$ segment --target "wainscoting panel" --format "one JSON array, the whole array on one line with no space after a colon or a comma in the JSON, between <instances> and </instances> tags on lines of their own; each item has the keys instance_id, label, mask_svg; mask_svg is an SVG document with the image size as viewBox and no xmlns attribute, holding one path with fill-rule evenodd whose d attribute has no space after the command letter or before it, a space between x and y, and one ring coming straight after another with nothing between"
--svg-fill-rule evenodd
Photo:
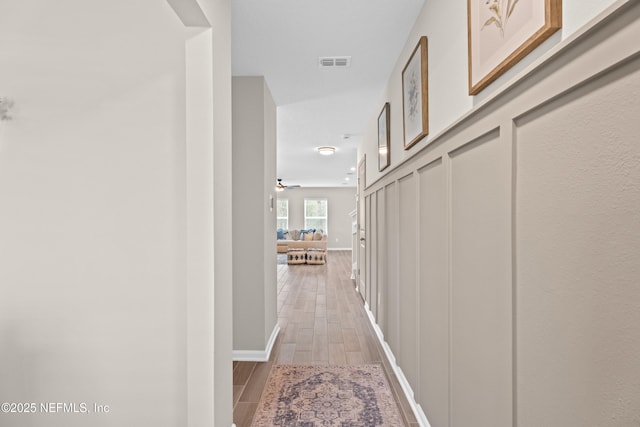
<instances>
[{"instance_id":1,"label":"wainscoting panel","mask_svg":"<svg viewBox=\"0 0 640 427\"><path fill-rule=\"evenodd\" d=\"M512 420L511 393L511 378L512 372L510 267L503 254L508 253L509 249L504 247L504 228L510 234L509 220L511 211L503 212L504 202L500 200L502 183L510 178L510 173L505 177L500 166L502 156L499 135L497 130L459 149L451 154L451 253L452 271L451 358L452 362L451 383L451 426L497 427L510 425Z\"/></svg>"},{"instance_id":2,"label":"wainscoting panel","mask_svg":"<svg viewBox=\"0 0 640 427\"><path fill-rule=\"evenodd\" d=\"M376 264L378 281L377 286L376 300L374 313L376 320L379 325L385 323L386 296L384 290L387 282L386 275L387 262L384 262L387 256L388 234L386 226L386 212L385 191L382 189L377 192L377 254L378 256Z\"/></svg>"},{"instance_id":3,"label":"wainscoting panel","mask_svg":"<svg viewBox=\"0 0 640 427\"><path fill-rule=\"evenodd\" d=\"M400 315L399 288L399 248L398 195L398 185L395 181L384 187L385 197L385 222L384 226L388 244L387 245L385 260L386 265L385 278L383 282L382 293L386 295L386 304L385 317L386 321L380 324L383 334L388 345L396 356L399 354L400 348L399 340L400 334L400 324L399 319Z\"/></svg>"},{"instance_id":4,"label":"wainscoting panel","mask_svg":"<svg viewBox=\"0 0 640 427\"><path fill-rule=\"evenodd\" d=\"M368 264L369 275L370 279L368 288L367 301L370 310L376 319L377 313L377 303L378 281L378 266L379 262L378 243L379 236L378 217L378 209L377 192L370 195L370 202L371 220L370 225L371 229L370 240L367 242L370 249L370 261Z\"/></svg>"},{"instance_id":5,"label":"wainscoting panel","mask_svg":"<svg viewBox=\"0 0 640 427\"><path fill-rule=\"evenodd\" d=\"M442 157L419 171L420 191L419 195L420 249L420 348L420 396L418 401L429 415L432 426L449 426L449 302L447 185L446 173Z\"/></svg>"},{"instance_id":6,"label":"wainscoting panel","mask_svg":"<svg viewBox=\"0 0 640 427\"><path fill-rule=\"evenodd\" d=\"M483 101L424 146L365 189L368 222L375 208L375 252L366 257L375 264L376 291L368 295L371 308L378 304L377 319L392 360L423 427L636 426L640 417L640 384L638 380L640 345L640 124L640 1L617 0L608 10L554 48L511 81L501 91Z\"/></svg>"},{"instance_id":7,"label":"wainscoting panel","mask_svg":"<svg viewBox=\"0 0 640 427\"><path fill-rule=\"evenodd\" d=\"M418 317L417 306L418 296L416 272L418 263L417 250L417 210L416 177L412 174L399 180L399 231L400 245L399 249L400 317L400 353L395 355L399 358L405 375L411 384L414 384L414 392L417 392L419 381L417 353L418 349Z\"/></svg>"},{"instance_id":8,"label":"wainscoting panel","mask_svg":"<svg viewBox=\"0 0 640 427\"><path fill-rule=\"evenodd\" d=\"M360 266L361 274L364 273L365 279L363 287L361 280L360 291L363 300L368 302L370 293L370 273L371 257L370 242L372 238L371 225L371 196L367 195L364 202L365 208L365 261L366 265Z\"/></svg>"},{"instance_id":9,"label":"wainscoting panel","mask_svg":"<svg viewBox=\"0 0 640 427\"><path fill-rule=\"evenodd\" d=\"M517 174L516 207L518 347L518 397L519 417L530 425L567 425L626 426L637 425L640 419L640 357L638 350L640 339L640 127L640 59L636 58L607 75L569 93L542 108L524 116L517 123Z\"/></svg>"}]
</instances>

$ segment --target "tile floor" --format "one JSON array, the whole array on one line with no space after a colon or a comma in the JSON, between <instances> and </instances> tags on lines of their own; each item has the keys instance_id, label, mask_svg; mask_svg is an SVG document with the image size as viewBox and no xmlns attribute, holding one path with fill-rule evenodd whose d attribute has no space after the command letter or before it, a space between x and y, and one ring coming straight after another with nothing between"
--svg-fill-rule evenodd
<instances>
[{"instance_id":1,"label":"tile floor","mask_svg":"<svg viewBox=\"0 0 640 427\"><path fill-rule=\"evenodd\" d=\"M268 362L233 362L233 384L234 422L237 427L250 427L251 423L271 368L275 364L382 364L407 427L419 426L388 362L365 313L362 300L355 290L354 281L350 279L351 251L330 251L326 265L278 265L278 321L281 329Z\"/></svg>"}]
</instances>

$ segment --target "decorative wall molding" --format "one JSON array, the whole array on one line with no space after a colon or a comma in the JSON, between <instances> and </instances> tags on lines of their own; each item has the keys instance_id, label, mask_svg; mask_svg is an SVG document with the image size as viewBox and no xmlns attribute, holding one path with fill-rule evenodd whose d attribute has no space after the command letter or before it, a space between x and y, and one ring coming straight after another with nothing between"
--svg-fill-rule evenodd
<instances>
[{"instance_id":1,"label":"decorative wall molding","mask_svg":"<svg viewBox=\"0 0 640 427\"><path fill-rule=\"evenodd\" d=\"M638 151L633 139L638 126L627 114L637 114L640 52L640 2L619 1L550 51L491 96L433 138L429 144L372 183L360 195L365 201L367 232L367 282L360 286L370 321L420 424L495 426L544 423L550 419L563 426L571 414L594 417L615 412L615 400L570 401L560 409L549 403L542 412L532 411L533 402L546 402L558 396L540 390L580 387L583 366L556 359L540 361L539 353L550 354L556 342L577 359L586 345L578 340L567 344L563 328L549 328L549 317L540 313L588 312L590 302L581 300L584 294L601 295L599 301L612 298L599 281L577 280L578 272L595 268L588 254L576 260L570 272L556 262L568 253L581 253L584 247L566 237L593 235L596 241L604 240L595 226L578 233L573 227L594 222L596 218L616 236L615 249L633 251L632 238L625 233L634 219L624 210L613 211L612 202L588 211L575 208L604 196L594 191L606 186L606 196L627 207L637 200L637 193L627 189L615 179L638 182L637 168L625 168ZM610 395L628 399L637 387L626 381L628 368L611 368L620 384L598 383ZM609 329L636 323L637 312L608 312ZM573 373L559 379L537 374L548 367ZM547 236L546 252L536 253L539 236ZM595 265L614 276L619 271L596 260ZM622 414L626 422L639 407L630 405ZM575 199L550 197L574 189ZM576 331L592 326L576 316ZM619 346L631 355L634 345L617 340ZM616 351L605 345L598 345L598 354ZM530 206L552 206L534 215ZM555 287L562 288L563 298L554 298ZM625 281L634 275L627 262ZM377 299L388 302L380 312ZM594 326L603 337L605 326ZM386 253L384 248L392 243L393 253ZM625 293L626 301L638 296ZM539 387L522 387L535 382ZM529 302L524 295L537 297ZM399 236L396 243L389 236Z\"/></svg>"},{"instance_id":2,"label":"decorative wall molding","mask_svg":"<svg viewBox=\"0 0 640 427\"><path fill-rule=\"evenodd\" d=\"M372 326L388 360L398 380L416 418L421 427L431 427L431 426L425 414L419 404L415 400L414 393L410 385L401 369L396 362L396 358L391 349L384 339L383 333L379 326L376 322L373 314L369 308L368 303L365 302L365 310L371 325Z\"/></svg>"},{"instance_id":3,"label":"decorative wall molding","mask_svg":"<svg viewBox=\"0 0 640 427\"><path fill-rule=\"evenodd\" d=\"M254 362L267 362L269 359L278 334L280 330L280 326L276 324L273 330L265 350L233 350L232 357L233 361Z\"/></svg>"}]
</instances>

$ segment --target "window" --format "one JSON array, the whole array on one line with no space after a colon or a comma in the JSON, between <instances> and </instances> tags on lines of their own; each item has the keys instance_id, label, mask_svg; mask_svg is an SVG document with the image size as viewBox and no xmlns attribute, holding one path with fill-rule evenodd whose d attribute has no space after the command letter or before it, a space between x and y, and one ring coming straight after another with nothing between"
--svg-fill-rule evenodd
<instances>
[{"instance_id":1,"label":"window","mask_svg":"<svg viewBox=\"0 0 640 427\"><path fill-rule=\"evenodd\" d=\"M329 232L327 231L328 219L328 206L327 199L305 199L304 210L305 208L305 229L321 229L325 234Z\"/></svg>"},{"instance_id":2,"label":"window","mask_svg":"<svg viewBox=\"0 0 640 427\"><path fill-rule=\"evenodd\" d=\"M288 230L288 199L277 199L277 229Z\"/></svg>"}]
</instances>

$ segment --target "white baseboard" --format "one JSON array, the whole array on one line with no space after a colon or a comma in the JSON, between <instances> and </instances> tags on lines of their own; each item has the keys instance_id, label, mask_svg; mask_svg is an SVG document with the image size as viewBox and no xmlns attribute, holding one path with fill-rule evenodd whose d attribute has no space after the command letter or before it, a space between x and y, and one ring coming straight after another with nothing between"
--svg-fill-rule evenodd
<instances>
[{"instance_id":1,"label":"white baseboard","mask_svg":"<svg viewBox=\"0 0 640 427\"><path fill-rule=\"evenodd\" d=\"M328 251L350 251L353 249L350 247L346 248L327 248Z\"/></svg>"},{"instance_id":2,"label":"white baseboard","mask_svg":"<svg viewBox=\"0 0 640 427\"><path fill-rule=\"evenodd\" d=\"M383 333L379 326L376 322L367 302L365 302L365 311L388 360L398 380L416 418L420 427L431 427L431 426L424 412L419 404L415 400L414 393L410 385L403 372L396 362L396 358L391 349L384 339Z\"/></svg>"},{"instance_id":3,"label":"white baseboard","mask_svg":"<svg viewBox=\"0 0 640 427\"><path fill-rule=\"evenodd\" d=\"M280 330L280 326L276 323L270 338L268 342L265 350L233 350L232 355L233 361L254 362L266 362L269 360L272 349L278 334Z\"/></svg>"}]
</instances>

